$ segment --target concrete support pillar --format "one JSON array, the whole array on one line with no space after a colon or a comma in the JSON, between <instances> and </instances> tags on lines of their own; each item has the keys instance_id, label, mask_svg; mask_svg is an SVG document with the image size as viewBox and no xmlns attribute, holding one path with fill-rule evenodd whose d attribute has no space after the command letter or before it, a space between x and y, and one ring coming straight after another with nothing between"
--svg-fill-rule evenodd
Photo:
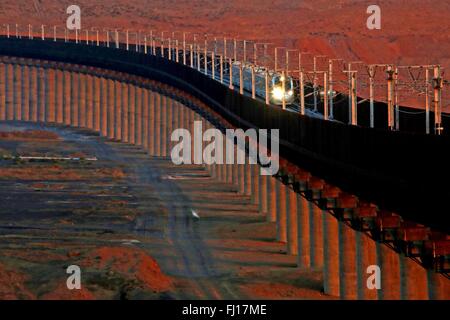
<instances>
[{"instance_id":1,"label":"concrete support pillar","mask_svg":"<svg viewBox=\"0 0 450 320\"><path fill-rule=\"evenodd\" d=\"M227 177L225 176L227 175L225 162L226 160L226 149L225 145L226 139L225 135L221 134L222 139L223 143L222 146L218 146L222 148L223 161L222 165L220 162L218 165L218 170L219 174L218 177L218 181L222 183L226 182Z\"/></svg>"},{"instance_id":2,"label":"concrete support pillar","mask_svg":"<svg viewBox=\"0 0 450 320\"><path fill-rule=\"evenodd\" d=\"M129 123L128 138L128 142L134 145L136 141L135 136L136 129L135 127L135 123L136 101L136 88L135 86L130 84L128 88L129 98L128 119Z\"/></svg>"},{"instance_id":3,"label":"concrete support pillar","mask_svg":"<svg viewBox=\"0 0 450 320\"><path fill-rule=\"evenodd\" d=\"M188 108L187 111L187 117L186 121L187 125L186 125L189 132L190 132L192 138L194 135L194 122L195 116L193 111L191 110L193 109ZM191 161L193 164L194 160L194 139L191 139Z\"/></svg>"},{"instance_id":4,"label":"concrete support pillar","mask_svg":"<svg viewBox=\"0 0 450 320\"><path fill-rule=\"evenodd\" d=\"M224 181L225 177L225 170L224 165L220 163L220 159L218 157L217 159L218 163L215 165L216 167L215 171L216 175L216 180L221 183ZM221 134L221 137L222 141L226 141L223 139L225 138L223 134ZM224 149L222 149L222 155L224 155ZM219 145L218 147L220 147Z\"/></svg>"},{"instance_id":5,"label":"concrete support pillar","mask_svg":"<svg viewBox=\"0 0 450 320\"><path fill-rule=\"evenodd\" d=\"M56 99L55 97L56 103L56 115L55 115L57 124L61 124L64 123L64 108L63 110L64 102L64 74L62 70L58 69L55 73L56 89ZM24 68L24 78L28 80L29 74L28 68L27 66L25 70ZM88 97L88 101L92 101L93 100L92 96ZM92 84L89 86L88 84L88 88L92 88ZM29 107L28 105L28 109L29 111ZM25 96L24 99L26 99Z\"/></svg>"},{"instance_id":6,"label":"concrete support pillar","mask_svg":"<svg viewBox=\"0 0 450 320\"><path fill-rule=\"evenodd\" d=\"M142 144L144 148L148 153L149 147L149 90L147 89L143 89L143 107L142 112L143 110L142 119L142 127L143 133Z\"/></svg>"},{"instance_id":7,"label":"concrete support pillar","mask_svg":"<svg viewBox=\"0 0 450 320\"><path fill-rule=\"evenodd\" d=\"M72 72L72 78L71 105L71 125L75 127L79 127L79 116L78 118L79 112L79 89L80 85L79 74L75 72Z\"/></svg>"},{"instance_id":8,"label":"concrete support pillar","mask_svg":"<svg viewBox=\"0 0 450 320\"><path fill-rule=\"evenodd\" d=\"M160 135L161 141L161 156L166 158L167 154L167 133L168 123L167 116L168 104L168 100L169 98L163 95L161 97L161 123L160 121L161 127L161 137Z\"/></svg>"},{"instance_id":9,"label":"concrete support pillar","mask_svg":"<svg viewBox=\"0 0 450 320\"><path fill-rule=\"evenodd\" d=\"M400 253L400 262L401 284L401 300L424 300L428 299L429 295L428 288L428 279L427 270L420 265L416 262Z\"/></svg>"},{"instance_id":10,"label":"concrete support pillar","mask_svg":"<svg viewBox=\"0 0 450 320\"><path fill-rule=\"evenodd\" d=\"M47 69L47 79L46 92L47 102L48 112L46 115L46 121L51 122L56 122L56 93L57 89L56 84L56 77L55 70L53 69Z\"/></svg>"},{"instance_id":11,"label":"concrete support pillar","mask_svg":"<svg viewBox=\"0 0 450 320\"><path fill-rule=\"evenodd\" d=\"M244 166L244 174L245 172L244 179L244 194L248 196L250 196L252 191L252 165L248 163L249 161L249 157L246 157L246 163Z\"/></svg>"},{"instance_id":12,"label":"concrete support pillar","mask_svg":"<svg viewBox=\"0 0 450 320\"><path fill-rule=\"evenodd\" d=\"M63 74L64 82L63 80L64 91L63 98L64 96L63 103L63 116L64 120L63 120L65 125L70 125L71 121L71 105L72 77L71 72L67 71L64 71ZM32 101L31 100L32 118L34 122L35 106L35 102L32 95L31 97ZM33 87L33 73L34 71L32 67L31 72L32 76L31 92L34 92Z\"/></svg>"},{"instance_id":13,"label":"concrete support pillar","mask_svg":"<svg viewBox=\"0 0 450 320\"><path fill-rule=\"evenodd\" d=\"M315 203L309 202L310 212L310 220L309 218L310 226L310 242L311 246L310 250L311 262L311 267L317 270L321 270L323 266L323 234L322 229L323 225L322 221L323 217L323 213L321 209L314 204Z\"/></svg>"},{"instance_id":14,"label":"concrete support pillar","mask_svg":"<svg viewBox=\"0 0 450 320\"><path fill-rule=\"evenodd\" d=\"M167 125L166 142L167 148L166 152L166 156L170 157L171 151L173 145L171 141L171 135L173 131L174 113L173 109L174 107L174 101L172 98L168 98L167 101L167 112L166 110L167 115L166 120L167 118Z\"/></svg>"},{"instance_id":15,"label":"concrete support pillar","mask_svg":"<svg viewBox=\"0 0 450 320\"><path fill-rule=\"evenodd\" d=\"M123 114L122 110L123 108L122 104L123 104L123 96L122 86L121 82L117 81L116 80L114 84L115 98L115 138L118 142L122 140L122 132Z\"/></svg>"},{"instance_id":16,"label":"concrete support pillar","mask_svg":"<svg viewBox=\"0 0 450 320\"><path fill-rule=\"evenodd\" d=\"M252 173L251 178L252 176L251 187L251 199L253 204L259 205L260 201L260 195L259 190L260 190L259 186L260 180L260 169L259 165L255 164L251 165Z\"/></svg>"},{"instance_id":17,"label":"concrete support pillar","mask_svg":"<svg viewBox=\"0 0 450 320\"><path fill-rule=\"evenodd\" d=\"M161 97L159 93L155 93L155 122L155 156L159 157L160 155L161 157Z\"/></svg>"},{"instance_id":18,"label":"concrete support pillar","mask_svg":"<svg viewBox=\"0 0 450 320\"><path fill-rule=\"evenodd\" d=\"M100 132L101 124L101 80L99 77L95 77L94 80L93 97L94 95L94 111L93 109L94 115L93 114L94 119L94 129L96 132Z\"/></svg>"},{"instance_id":19,"label":"concrete support pillar","mask_svg":"<svg viewBox=\"0 0 450 320\"><path fill-rule=\"evenodd\" d=\"M22 87L21 83L23 82L22 75L22 68L20 65L16 64L14 66L14 120L22 120L22 90L21 92Z\"/></svg>"},{"instance_id":20,"label":"concrete support pillar","mask_svg":"<svg viewBox=\"0 0 450 320\"><path fill-rule=\"evenodd\" d=\"M269 189L268 196L268 207L267 220L270 222L276 222L277 220L277 180L273 177L269 176L268 178L269 182L269 186L268 191Z\"/></svg>"},{"instance_id":21,"label":"concrete support pillar","mask_svg":"<svg viewBox=\"0 0 450 320\"><path fill-rule=\"evenodd\" d=\"M287 203L287 192L286 187L284 184L277 180L276 183L277 200L276 213L277 240L281 242L287 242L287 215L286 211Z\"/></svg>"},{"instance_id":22,"label":"concrete support pillar","mask_svg":"<svg viewBox=\"0 0 450 320\"><path fill-rule=\"evenodd\" d=\"M245 164L238 164L238 192L241 194L245 194Z\"/></svg>"},{"instance_id":23,"label":"concrete support pillar","mask_svg":"<svg viewBox=\"0 0 450 320\"><path fill-rule=\"evenodd\" d=\"M93 89L94 83L93 76L91 75L86 75L85 81L86 83L86 127L90 129L94 129L94 97L93 93L94 87Z\"/></svg>"},{"instance_id":24,"label":"concrete support pillar","mask_svg":"<svg viewBox=\"0 0 450 320\"><path fill-rule=\"evenodd\" d=\"M215 180L220 181L221 173L221 169L219 164L217 163L213 163L212 166L212 176ZM212 125L212 129L215 129L214 125L213 127Z\"/></svg>"},{"instance_id":25,"label":"concrete support pillar","mask_svg":"<svg viewBox=\"0 0 450 320\"><path fill-rule=\"evenodd\" d=\"M357 270L357 280L358 300L375 300L378 298L378 294L377 289L372 289L368 288L367 284L367 280L370 275L366 272L369 266L377 265L376 242L363 232L356 232L356 248Z\"/></svg>"},{"instance_id":26,"label":"concrete support pillar","mask_svg":"<svg viewBox=\"0 0 450 320\"><path fill-rule=\"evenodd\" d=\"M214 169L214 165L207 164L206 167L208 174L212 177L214 172L213 167ZM204 131L206 131L212 128L213 127L211 123L209 121L205 121L204 124Z\"/></svg>"},{"instance_id":27,"label":"concrete support pillar","mask_svg":"<svg viewBox=\"0 0 450 320\"><path fill-rule=\"evenodd\" d=\"M115 87L114 80L108 78L107 83L107 111L108 109L107 118L107 131L108 135L107 135L109 139L114 139L115 135L115 112L116 108Z\"/></svg>"},{"instance_id":28,"label":"concrete support pillar","mask_svg":"<svg viewBox=\"0 0 450 320\"><path fill-rule=\"evenodd\" d=\"M156 110L155 103L155 99L156 99L154 91L150 91L149 94L149 153L152 157L156 155L155 141L156 129L156 118L155 114Z\"/></svg>"},{"instance_id":29,"label":"concrete support pillar","mask_svg":"<svg viewBox=\"0 0 450 320\"><path fill-rule=\"evenodd\" d=\"M268 199L267 201L268 195L268 176L264 175L258 174L257 178L259 179L258 186L259 200L258 205L259 203L259 213L265 215L263 214L267 214L268 208Z\"/></svg>"},{"instance_id":30,"label":"concrete support pillar","mask_svg":"<svg viewBox=\"0 0 450 320\"><path fill-rule=\"evenodd\" d=\"M87 127L86 126L86 122L87 112L86 113L87 108L86 103L87 103L86 98L86 85L87 83L86 76L87 75L79 73L80 80L79 85L79 126L83 128Z\"/></svg>"},{"instance_id":31,"label":"concrete support pillar","mask_svg":"<svg viewBox=\"0 0 450 320\"><path fill-rule=\"evenodd\" d=\"M129 141L129 94L130 96L129 88L129 84L125 83L122 83L122 113L121 124L122 130L121 134L122 138L122 142L126 142L125 143Z\"/></svg>"},{"instance_id":32,"label":"concrete support pillar","mask_svg":"<svg viewBox=\"0 0 450 320\"><path fill-rule=\"evenodd\" d=\"M14 72L13 65L11 64L6 64L5 72L6 90L6 120L14 120Z\"/></svg>"},{"instance_id":33,"label":"concrete support pillar","mask_svg":"<svg viewBox=\"0 0 450 320\"><path fill-rule=\"evenodd\" d=\"M323 212L323 224L324 264L323 268L324 290L325 294L338 297L340 296L340 281L341 275L340 264L339 231L339 221L329 213Z\"/></svg>"},{"instance_id":34,"label":"concrete support pillar","mask_svg":"<svg viewBox=\"0 0 450 320\"><path fill-rule=\"evenodd\" d=\"M6 70L6 66L4 63L0 63L0 120L5 120L6 118Z\"/></svg>"},{"instance_id":35,"label":"concrete support pillar","mask_svg":"<svg viewBox=\"0 0 450 320\"><path fill-rule=\"evenodd\" d=\"M233 184L233 172L234 172L233 170L234 164L226 164L227 176L227 183L231 185Z\"/></svg>"},{"instance_id":36,"label":"concrete support pillar","mask_svg":"<svg viewBox=\"0 0 450 320\"><path fill-rule=\"evenodd\" d=\"M400 256L393 250L385 245L381 243L377 243L377 258L378 262L377 264L381 270L381 288L378 293L379 299L386 300L399 300L401 296L400 293Z\"/></svg>"},{"instance_id":37,"label":"concrete support pillar","mask_svg":"<svg viewBox=\"0 0 450 320\"><path fill-rule=\"evenodd\" d=\"M428 298L431 300L449 300L450 294L450 281L442 275L438 273L434 272L434 270L427 270L428 290Z\"/></svg>"},{"instance_id":38,"label":"concrete support pillar","mask_svg":"<svg viewBox=\"0 0 450 320\"><path fill-rule=\"evenodd\" d=\"M143 134L142 127L142 112L143 108L142 106L143 102L142 100L143 94L143 90L141 87L137 87L136 90L136 103L135 118L136 130L135 141L136 145L142 146L142 132Z\"/></svg>"},{"instance_id":39,"label":"concrete support pillar","mask_svg":"<svg viewBox=\"0 0 450 320\"><path fill-rule=\"evenodd\" d=\"M294 191L287 187L288 196L287 219L287 250L288 254L293 255L297 255L298 253L298 210L297 195Z\"/></svg>"},{"instance_id":40,"label":"concrete support pillar","mask_svg":"<svg viewBox=\"0 0 450 320\"><path fill-rule=\"evenodd\" d=\"M341 299L356 299L358 291L357 288L356 245L356 240L355 231L344 223L340 221L339 226L339 268L341 277L340 278L340 295Z\"/></svg>"},{"instance_id":41,"label":"concrete support pillar","mask_svg":"<svg viewBox=\"0 0 450 320\"><path fill-rule=\"evenodd\" d=\"M25 122L30 120L30 83L31 81L30 70L29 66L25 65L23 66L22 79L23 79L22 84L22 104L23 102L22 111L22 118ZM59 84L61 89L59 93L62 98L62 80L60 77L59 82ZM1 102L1 98L0 96L0 100ZM1 74L0 77L2 77ZM0 86L1 88L1 83Z\"/></svg>"},{"instance_id":42,"label":"concrete support pillar","mask_svg":"<svg viewBox=\"0 0 450 320\"><path fill-rule=\"evenodd\" d=\"M107 88L107 79L103 78L101 78L100 99L100 132L101 136L106 137L108 136L108 132L107 130L108 124L107 119L108 121L108 104L107 97L108 99Z\"/></svg>"}]
</instances>

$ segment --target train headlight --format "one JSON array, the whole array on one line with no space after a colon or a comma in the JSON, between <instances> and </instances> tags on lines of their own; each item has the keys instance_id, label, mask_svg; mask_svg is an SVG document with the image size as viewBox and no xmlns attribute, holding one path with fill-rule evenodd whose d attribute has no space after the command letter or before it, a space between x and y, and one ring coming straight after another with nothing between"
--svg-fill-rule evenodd
<instances>
[{"instance_id":1,"label":"train headlight","mask_svg":"<svg viewBox=\"0 0 450 320\"><path fill-rule=\"evenodd\" d=\"M276 87L272 90L272 94L274 98L278 100L282 100L283 98L283 92L282 88L278 87Z\"/></svg>"},{"instance_id":2,"label":"train headlight","mask_svg":"<svg viewBox=\"0 0 450 320\"><path fill-rule=\"evenodd\" d=\"M288 92L288 96L292 96L293 94L293 90L289 90Z\"/></svg>"}]
</instances>

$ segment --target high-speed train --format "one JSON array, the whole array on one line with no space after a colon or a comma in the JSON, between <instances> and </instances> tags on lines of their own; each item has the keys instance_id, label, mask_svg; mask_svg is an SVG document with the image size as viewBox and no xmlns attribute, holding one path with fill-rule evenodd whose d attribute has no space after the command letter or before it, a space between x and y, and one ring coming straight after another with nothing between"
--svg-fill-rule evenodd
<instances>
[{"instance_id":1,"label":"high-speed train","mask_svg":"<svg viewBox=\"0 0 450 320\"><path fill-rule=\"evenodd\" d=\"M261 67L255 67L255 95L265 100L266 98L266 71L268 75L269 88L268 90L270 103L276 105L283 105L283 94L287 106L288 105L293 104L295 99L294 84L292 77L285 77L281 74L273 72ZM244 90L251 93L252 91L252 72L251 65L242 64L243 84ZM234 87L239 87L240 81L240 74L241 62L237 61L232 63L232 77ZM284 92L283 89L283 80L284 82Z\"/></svg>"}]
</instances>

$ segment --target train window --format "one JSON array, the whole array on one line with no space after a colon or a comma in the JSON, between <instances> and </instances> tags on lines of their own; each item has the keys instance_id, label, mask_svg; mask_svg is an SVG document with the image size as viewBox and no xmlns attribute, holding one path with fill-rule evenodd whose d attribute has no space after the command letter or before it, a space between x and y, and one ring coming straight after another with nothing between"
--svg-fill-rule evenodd
<instances>
[{"instance_id":1,"label":"train window","mask_svg":"<svg viewBox=\"0 0 450 320\"><path fill-rule=\"evenodd\" d=\"M273 80L272 78L273 86L282 86L282 76L277 76L279 75L275 76L274 76ZM291 90L293 87L293 81L291 77L287 77L285 81L285 86L286 90Z\"/></svg>"}]
</instances>

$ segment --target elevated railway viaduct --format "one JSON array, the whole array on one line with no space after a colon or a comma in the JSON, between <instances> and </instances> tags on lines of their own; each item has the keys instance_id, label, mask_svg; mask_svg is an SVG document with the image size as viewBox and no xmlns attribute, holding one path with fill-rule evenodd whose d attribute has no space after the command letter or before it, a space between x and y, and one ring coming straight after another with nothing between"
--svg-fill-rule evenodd
<instances>
[{"instance_id":1,"label":"elevated railway viaduct","mask_svg":"<svg viewBox=\"0 0 450 320\"><path fill-rule=\"evenodd\" d=\"M17 120L52 123L92 129L109 138L141 146L153 157L169 157L171 148L170 136L174 129L186 128L192 131L194 121L201 121L204 128L251 128L280 129L281 170L274 177L260 176L258 165L207 165L207 169L218 181L234 185L239 193L250 195L262 215L277 223L277 240L285 242L287 253L297 256L298 267L324 270L324 292L345 299L449 299L450 286L447 275L449 248L447 216L450 189L442 183L450 178L445 166L450 160L446 149L450 144L449 137L385 131L324 121L281 110L244 96L190 67L152 55L89 45L49 41L0 38L0 120ZM371 290L366 286L367 268L377 264L381 270L381 290Z\"/></svg>"}]
</instances>

